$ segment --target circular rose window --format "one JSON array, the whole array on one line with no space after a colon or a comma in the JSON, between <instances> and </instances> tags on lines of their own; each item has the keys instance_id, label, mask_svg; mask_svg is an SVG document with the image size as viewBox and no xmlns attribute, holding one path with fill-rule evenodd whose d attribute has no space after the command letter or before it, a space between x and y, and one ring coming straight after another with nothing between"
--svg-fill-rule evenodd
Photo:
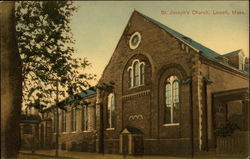
<instances>
[{"instance_id":1,"label":"circular rose window","mask_svg":"<svg viewBox=\"0 0 250 159\"><path fill-rule=\"evenodd\" d=\"M139 32L135 32L130 38L129 43L131 49L136 49L139 45L141 41L141 34Z\"/></svg>"}]
</instances>

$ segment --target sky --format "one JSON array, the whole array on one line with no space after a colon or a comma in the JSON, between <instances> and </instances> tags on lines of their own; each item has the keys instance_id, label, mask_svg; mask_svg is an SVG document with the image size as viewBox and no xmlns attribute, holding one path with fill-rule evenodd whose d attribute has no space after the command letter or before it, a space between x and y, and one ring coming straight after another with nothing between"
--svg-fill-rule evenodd
<instances>
[{"instance_id":1,"label":"sky","mask_svg":"<svg viewBox=\"0 0 250 159\"><path fill-rule=\"evenodd\" d=\"M92 67L88 69L88 71L97 75L97 79L99 79L105 67L108 63L133 11L136 10L154 19L188 37L221 54L224 54L241 48L245 54L249 57L249 41L248 37L249 33L249 16L248 1L237 2L229 1L207 1L203 2L195 1L179 1L175 2L171 1L160 1L156 2L148 1L99 1L75 1L75 4L79 6L78 12L74 14L70 25L76 41L75 48L76 50L75 57L87 57L92 64ZM243 14L232 14L233 10ZM209 14L196 14L200 12ZM91 83L96 84L97 80Z\"/></svg>"}]
</instances>

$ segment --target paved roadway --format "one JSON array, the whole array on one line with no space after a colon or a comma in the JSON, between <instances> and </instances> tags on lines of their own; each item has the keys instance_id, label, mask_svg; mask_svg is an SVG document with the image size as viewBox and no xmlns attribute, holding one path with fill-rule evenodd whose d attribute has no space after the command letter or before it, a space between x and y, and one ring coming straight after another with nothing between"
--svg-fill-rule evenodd
<instances>
[{"instance_id":1,"label":"paved roadway","mask_svg":"<svg viewBox=\"0 0 250 159\"><path fill-rule=\"evenodd\" d=\"M53 150L46 151L42 151L38 150L40 151L35 151L35 153L31 153L31 151L20 151L20 153L18 157L18 159L192 159L190 156L189 158L185 157L179 157L161 156L126 156L110 154L106 154L104 155L96 153L78 152L72 152L60 151L59 153L59 157L54 157L55 153L55 151ZM208 153L204 154L196 155L193 159L247 159L247 157L245 156L215 156L214 153Z\"/></svg>"}]
</instances>

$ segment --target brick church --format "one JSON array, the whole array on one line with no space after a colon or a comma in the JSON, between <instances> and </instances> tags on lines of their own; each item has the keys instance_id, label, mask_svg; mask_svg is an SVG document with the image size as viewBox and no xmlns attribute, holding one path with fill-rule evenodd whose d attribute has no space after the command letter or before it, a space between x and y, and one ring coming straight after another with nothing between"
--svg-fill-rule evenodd
<instances>
[{"instance_id":1,"label":"brick church","mask_svg":"<svg viewBox=\"0 0 250 159\"><path fill-rule=\"evenodd\" d=\"M250 131L248 96L249 64L242 49L222 55L162 24L134 10L125 29L115 49L113 54L100 79L98 85L106 83L113 83L113 88L111 92L100 89L91 89L68 98L59 103L66 109L59 109L59 115L55 106L49 107L39 113L41 117L37 130L38 148L55 148L56 130L59 126L59 150L98 152L134 155L184 155L188 156L200 151L217 150L220 146L217 139L216 130L230 123L237 125L237 132L244 135ZM23 121L22 125L28 124Z\"/></svg>"}]
</instances>

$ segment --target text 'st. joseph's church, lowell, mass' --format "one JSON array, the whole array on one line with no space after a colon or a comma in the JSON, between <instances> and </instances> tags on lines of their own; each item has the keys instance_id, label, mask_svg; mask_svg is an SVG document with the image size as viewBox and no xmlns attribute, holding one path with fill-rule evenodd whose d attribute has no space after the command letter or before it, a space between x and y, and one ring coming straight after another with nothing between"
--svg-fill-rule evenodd
<instances>
[{"instance_id":1,"label":"text 'st. joseph's church, lowell, mass'","mask_svg":"<svg viewBox=\"0 0 250 159\"><path fill-rule=\"evenodd\" d=\"M114 52L99 81L99 85L113 83L112 92L93 88L64 100L58 103L68 111L60 108L57 116L56 107L52 106L36 114L23 114L21 126L22 148L28 149L34 146L38 149L55 148L56 142L56 129L59 125L59 150L98 152L102 150L106 153L126 154L175 155L190 155L196 152L211 150L220 151L223 147L220 142L218 133L220 129L230 124L237 127L236 133L242 136L242 143L238 147L246 150L246 135L249 131L248 79L249 63L241 49L222 55L214 51L162 24L134 10Z\"/></svg>"}]
</instances>

